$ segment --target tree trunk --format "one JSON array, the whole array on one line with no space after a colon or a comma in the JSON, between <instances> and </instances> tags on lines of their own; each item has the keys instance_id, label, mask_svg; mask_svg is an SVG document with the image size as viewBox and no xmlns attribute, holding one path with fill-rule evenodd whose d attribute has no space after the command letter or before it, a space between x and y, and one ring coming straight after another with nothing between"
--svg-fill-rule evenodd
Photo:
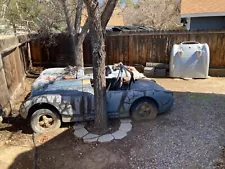
<instances>
[{"instance_id":1,"label":"tree trunk","mask_svg":"<svg viewBox=\"0 0 225 169\"><path fill-rule=\"evenodd\" d=\"M75 39L74 37L75 45L75 65L78 66L82 67L84 66L83 55L83 43L86 36L88 32L89 28L89 20L87 19L84 26L83 27L81 33L77 32L79 33L75 33Z\"/></svg>"},{"instance_id":2,"label":"tree trunk","mask_svg":"<svg viewBox=\"0 0 225 169\"><path fill-rule=\"evenodd\" d=\"M83 55L83 41L78 39L79 40L75 41L74 52L75 50L74 55L75 61L75 65L79 67L83 67L84 66Z\"/></svg>"},{"instance_id":3,"label":"tree trunk","mask_svg":"<svg viewBox=\"0 0 225 169\"><path fill-rule=\"evenodd\" d=\"M72 64L70 65L76 65L76 63L75 56L74 58L76 51L75 53L76 49L76 45L73 34L69 34L69 42L71 51L70 52L70 57L69 55Z\"/></svg>"},{"instance_id":4,"label":"tree trunk","mask_svg":"<svg viewBox=\"0 0 225 169\"><path fill-rule=\"evenodd\" d=\"M75 65L76 64L74 56L75 54L75 42L73 33L72 28L71 21L69 15L69 10L66 4L66 0L61 0L60 3L61 1L64 13L67 26L67 32L69 37L70 47L71 48L70 55L70 60L72 61L72 65Z\"/></svg>"},{"instance_id":5,"label":"tree trunk","mask_svg":"<svg viewBox=\"0 0 225 169\"><path fill-rule=\"evenodd\" d=\"M81 38L80 36L81 24L81 20L83 5L83 0L78 0L76 9L76 13L74 25L74 35L75 33L74 38L75 43L74 50L75 50L74 55L75 65L81 67L85 66L84 65L83 60L83 44L84 38Z\"/></svg>"},{"instance_id":6,"label":"tree trunk","mask_svg":"<svg viewBox=\"0 0 225 169\"><path fill-rule=\"evenodd\" d=\"M74 56L75 60L75 65L78 66L82 67L84 66L83 55L83 43L89 29L89 22L90 21L86 20L85 24L82 29L81 33L77 32L75 32L74 40L75 42L74 50L75 50ZM77 29L78 28L74 29L77 30Z\"/></svg>"},{"instance_id":7,"label":"tree trunk","mask_svg":"<svg viewBox=\"0 0 225 169\"><path fill-rule=\"evenodd\" d=\"M99 9L97 0L91 3L86 0L84 1L87 7L89 20L89 25L91 40L92 47L93 49L92 53L93 61L93 65L94 87L94 91L95 97L94 95L95 103L95 127L102 133L106 131L108 127L108 120L106 108L106 88L105 67L105 59L106 55L105 48L105 44L102 27L101 24L101 18L100 9Z\"/></svg>"}]
</instances>

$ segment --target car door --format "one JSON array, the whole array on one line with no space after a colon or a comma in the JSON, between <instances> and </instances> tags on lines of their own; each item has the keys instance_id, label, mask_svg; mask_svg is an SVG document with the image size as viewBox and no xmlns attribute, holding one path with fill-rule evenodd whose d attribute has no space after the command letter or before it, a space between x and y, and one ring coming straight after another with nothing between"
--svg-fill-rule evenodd
<instances>
[{"instance_id":1,"label":"car door","mask_svg":"<svg viewBox=\"0 0 225 169\"><path fill-rule=\"evenodd\" d=\"M64 105L67 105L67 109L70 111L67 111L69 116L72 116L72 121L81 121L86 120L93 119L94 105L93 100L94 102L94 92L92 86L91 88L90 80L86 80L80 79L82 80L75 80L74 82L68 90L66 96L65 93L62 97L63 101L64 101Z\"/></svg>"},{"instance_id":2,"label":"car door","mask_svg":"<svg viewBox=\"0 0 225 169\"><path fill-rule=\"evenodd\" d=\"M113 118L114 117L123 117L125 113L126 114L127 114L129 110L128 106L125 102L126 99L129 92L129 90L119 89L120 90L115 90L107 91L106 95L107 101L107 108L109 116Z\"/></svg>"}]
</instances>

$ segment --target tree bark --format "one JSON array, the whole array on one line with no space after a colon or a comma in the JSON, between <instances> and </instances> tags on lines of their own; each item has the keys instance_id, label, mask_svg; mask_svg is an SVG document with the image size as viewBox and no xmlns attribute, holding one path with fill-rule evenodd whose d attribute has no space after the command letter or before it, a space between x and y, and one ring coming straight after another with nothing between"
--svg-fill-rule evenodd
<instances>
[{"instance_id":1,"label":"tree bark","mask_svg":"<svg viewBox=\"0 0 225 169\"><path fill-rule=\"evenodd\" d=\"M106 88L105 67L105 55L106 57L105 48L105 44L102 27L101 22L101 15L97 0L84 0L85 3L87 8L89 20L89 25L91 40L92 47L93 49L92 53L93 65L94 87L95 101L95 127L102 133L106 131L108 127L108 120L106 108Z\"/></svg>"}]
</instances>

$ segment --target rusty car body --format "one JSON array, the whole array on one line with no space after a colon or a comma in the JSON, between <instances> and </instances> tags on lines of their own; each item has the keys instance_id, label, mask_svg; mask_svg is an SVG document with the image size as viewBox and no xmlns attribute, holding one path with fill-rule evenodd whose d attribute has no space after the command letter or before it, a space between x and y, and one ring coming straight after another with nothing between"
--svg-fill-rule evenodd
<instances>
[{"instance_id":1,"label":"rusty car body","mask_svg":"<svg viewBox=\"0 0 225 169\"><path fill-rule=\"evenodd\" d=\"M61 68L60 71L57 67L58 73L55 68L44 71L32 86L32 91L28 99L23 102L20 109L21 116L26 119L32 116L39 109L43 110L43 113L47 109L55 112L62 122L80 122L94 119L94 92L92 80L93 78L91 71L73 71L72 76L67 73L61 74L65 69ZM171 91L165 89L159 85L153 80L147 78L142 74L138 72L135 68L126 66L121 64L116 66L107 66L108 70L108 74L106 74L107 92L106 91L108 118L112 118L129 117L133 106L140 102L146 102L146 100L153 102L157 110L157 114L168 111L172 106L174 102L173 95ZM44 124L45 120L50 118L52 123L51 115L49 116L42 117L42 122L38 121L35 123ZM38 130L32 127L37 132L45 131L46 125L43 130ZM39 85L40 82L43 85Z\"/></svg>"}]
</instances>

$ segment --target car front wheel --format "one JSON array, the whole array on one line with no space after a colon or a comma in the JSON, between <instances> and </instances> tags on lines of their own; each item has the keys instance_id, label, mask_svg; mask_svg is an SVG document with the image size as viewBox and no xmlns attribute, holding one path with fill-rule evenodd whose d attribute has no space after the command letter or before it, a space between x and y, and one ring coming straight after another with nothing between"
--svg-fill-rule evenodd
<instances>
[{"instance_id":1,"label":"car front wheel","mask_svg":"<svg viewBox=\"0 0 225 169\"><path fill-rule=\"evenodd\" d=\"M52 131L58 129L61 125L61 119L59 115L51 110L47 109L38 109L32 114L30 124L31 122L31 128L32 128L34 132L38 133L42 133Z\"/></svg>"},{"instance_id":2,"label":"car front wheel","mask_svg":"<svg viewBox=\"0 0 225 169\"><path fill-rule=\"evenodd\" d=\"M137 121L148 120L150 120L155 119L158 113L158 109L156 104L152 100L148 99L142 99L140 100L132 106L131 113L133 114L131 114L133 119Z\"/></svg>"}]
</instances>

